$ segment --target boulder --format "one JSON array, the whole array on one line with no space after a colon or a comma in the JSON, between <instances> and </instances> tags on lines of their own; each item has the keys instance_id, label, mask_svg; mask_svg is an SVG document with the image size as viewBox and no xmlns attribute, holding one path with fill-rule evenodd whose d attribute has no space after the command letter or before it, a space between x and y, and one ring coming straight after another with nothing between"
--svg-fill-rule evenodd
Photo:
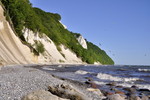
<instances>
[{"instance_id":1,"label":"boulder","mask_svg":"<svg viewBox=\"0 0 150 100\"><path fill-rule=\"evenodd\" d=\"M118 94L113 94L115 95L109 95L107 96L107 100L124 100L126 99Z\"/></svg>"},{"instance_id":2,"label":"boulder","mask_svg":"<svg viewBox=\"0 0 150 100\"><path fill-rule=\"evenodd\" d=\"M142 100L149 100L149 97L144 95L142 96Z\"/></svg>"},{"instance_id":3,"label":"boulder","mask_svg":"<svg viewBox=\"0 0 150 100\"><path fill-rule=\"evenodd\" d=\"M23 97L22 100L67 100L69 99L64 99L50 93L50 92L43 90L37 90L39 91L35 91L31 93L26 96Z\"/></svg>"},{"instance_id":4,"label":"boulder","mask_svg":"<svg viewBox=\"0 0 150 100\"><path fill-rule=\"evenodd\" d=\"M129 100L140 100L142 99L134 94L132 94L129 96Z\"/></svg>"},{"instance_id":5,"label":"boulder","mask_svg":"<svg viewBox=\"0 0 150 100\"><path fill-rule=\"evenodd\" d=\"M48 88L50 92L54 94L63 98L66 98L70 100L89 100L89 98L88 98L82 93L81 93L74 88L73 86L64 84L60 84L62 85L58 85L54 87L55 86L49 86Z\"/></svg>"},{"instance_id":6,"label":"boulder","mask_svg":"<svg viewBox=\"0 0 150 100\"><path fill-rule=\"evenodd\" d=\"M123 90L127 91L132 94L133 94L137 91L136 90L135 88L123 88Z\"/></svg>"},{"instance_id":7,"label":"boulder","mask_svg":"<svg viewBox=\"0 0 150 100\"><path fill-rule=\"evenodd\" d=\"M91 88L87 88L87 91L93 92L95 94L102 96L104 96L100 90L99 89Z\"/></svg>"},{"instance_id":8,"label":"boulder","mask_svg":"<svg viewBox=\"0 0 150 100\"><path fill-rule=\"evenodd\" d=\"M125 93L121 91L115 91L116 95L117 94L125 95Z\"/></svg>"}]
</instances>

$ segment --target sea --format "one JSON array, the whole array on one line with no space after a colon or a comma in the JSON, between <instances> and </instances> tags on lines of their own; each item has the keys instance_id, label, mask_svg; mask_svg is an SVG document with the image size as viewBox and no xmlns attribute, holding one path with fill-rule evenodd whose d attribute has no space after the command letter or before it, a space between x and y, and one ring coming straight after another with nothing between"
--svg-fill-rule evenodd
<instances>
[{"instance_id":1,"label":"sea","mask_svg":"<svg viewBox=\"0 0 150 100\"><path fill-rule=\"evenodd\" d=\"M126 87L136 86L142 89L149 89L150 91L150 66L134 65L48 65L44 66L39 68L39 69L47 72L56 76L64 78L81 82L86 82L89 78L92 79L93 82L99 85L105 85L111 82L116 82L118 86L119 85Z\"/></svg>"}]
</instances>

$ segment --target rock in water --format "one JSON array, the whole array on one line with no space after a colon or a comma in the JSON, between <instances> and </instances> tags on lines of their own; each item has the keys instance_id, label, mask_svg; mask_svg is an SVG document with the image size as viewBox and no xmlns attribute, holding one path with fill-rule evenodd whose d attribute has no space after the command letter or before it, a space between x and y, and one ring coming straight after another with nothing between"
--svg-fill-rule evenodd
<instances>
[{"instance_id":1,"label":"rock in water","mask_svg":"<svg viewBox=\"0 0 150 100\"><path fill-rule=\"evenodd\" d=\"M64 99L50 93L50 92L43 90L37 90L39 91L35 91L31 93L24 97L23 98L22 100L67 100L69 99Z\"/></svg>"}]
</instances>

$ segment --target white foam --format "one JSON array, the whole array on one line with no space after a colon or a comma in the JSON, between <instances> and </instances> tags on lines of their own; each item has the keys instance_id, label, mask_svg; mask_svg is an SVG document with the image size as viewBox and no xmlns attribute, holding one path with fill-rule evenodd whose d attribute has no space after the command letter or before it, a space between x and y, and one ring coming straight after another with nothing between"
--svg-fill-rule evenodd
<instances>
[{"instance_id":1,"label":"white foam","mask_svg":"<svg viewBox=\"0 0 150 100\"><path fill-rule=\"evenodd\" d=\"M60 68L64 66L61 65L56 66Z\"/></svg>"},{"instance_id":2,"label":"white foam","mask_svg":"<svg viewBox=\"0 0 150 100\"><path fill-rule=\"evenodd\" d=\"M150 69L138 69L138 71L143 71L147 72L150 71Z\"/></svg>"},{"instance_id":3,"label":"white foam","mask_svg":"<svg viewBox=\"0 0 150 100\"><path fill-rule=\"evenodd\" d=\"M51 71L56 70L56 69L45 67L41 68L45 70L50 70Z\"/></svg>"},{"instance_id":4,"label":"white foam","mask_svg":"<svg viewBox=\"0 0 150 100\"><path fill-rule=\"evenodd\" d=\"M90 73L82 70L79 70L75 72L75 74L79 74L84 75L88 73Z\"/></svg>"},{"instance_id":5,"label":"white foam","mask_svg":"<svg viewBox=\"0 0 150 100\"><path fill-rule=\"evenodd\" d=\"M127 87L136 86L141 89L149 89L150 91L150 85L148 84L141 85L141 84L127 83L117 83L118 87L119 86ZM106 85L108 83L97 81L95 81L93 82L99 85Z\"/></svg>"},{"instance_id":6,"label":"white foam","mask_svg":"<svg viewBox=\"0 0 150 100\"><path fill-rule=\"evenodd\" d=\"M107 74L102 73L98 73L97 78L106 80L115 81L128 82L130 82L135 81L140 79L138 78L123 78L114 76Z\"/></svg>"},{"instance_id":7,"label":"white foam","mask_svg":"<svg viewBox=\"0 0 150 100\"><path fill-rule=\"evenodd\" d=\"M94 81L95 84L101 85L105 85L107 83L100 81Z\"/></svg>"}]
</instances>

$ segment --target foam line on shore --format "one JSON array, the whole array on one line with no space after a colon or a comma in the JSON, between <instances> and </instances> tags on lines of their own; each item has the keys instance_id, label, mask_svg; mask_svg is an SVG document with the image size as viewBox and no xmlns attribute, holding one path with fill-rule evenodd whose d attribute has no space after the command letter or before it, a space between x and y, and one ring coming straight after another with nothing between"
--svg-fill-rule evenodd
<instances>
[{"instance_id":1,"label":"foam line on shore","mask_svg":"<svg viewBox=\"0 0 150 100\"><path fill-rule=\"evenodd\" d=\"M116 81L127 82L131 82L139 80L139 78L123 78L114 76L107 74L102 73L98 73L97 78L105 80Z\"/></svg>"}]
</instances>

